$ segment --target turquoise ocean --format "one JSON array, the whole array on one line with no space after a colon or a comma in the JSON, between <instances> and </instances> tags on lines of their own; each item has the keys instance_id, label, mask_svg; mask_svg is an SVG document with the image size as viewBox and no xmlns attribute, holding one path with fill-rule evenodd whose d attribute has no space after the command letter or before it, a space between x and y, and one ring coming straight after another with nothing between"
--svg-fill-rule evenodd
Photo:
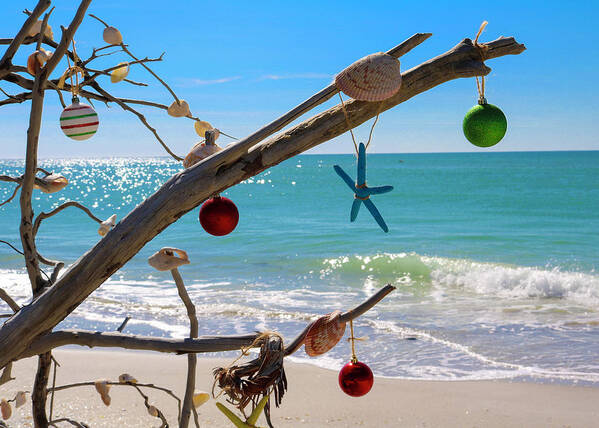
<instances>
[{"instance_id":1,"label":"turquoise ocean","mask_svg":"<svg viewBox=\"0 0 599 428\"><path fill-rule=\"evenodd\" d=\"M185 337L188 321L170 274L153 271L146 258L165 245L187 250L192 263L180 269L200 317L200 334L232 334L272 329L291 339L315 316L355 306L388 282L398 289L355 323L356 335L369 338L357 343L357 354L377 375L414 379L458 380L473 379L518 379L599 385L599 151L589 152L542 152L368 155L368 184L395 186L393 193L372 197L389 225L390 233L383 233L364 208L355 223L348 222L353 195L332 169L336 163L355 177L354 155L307 155L293 158L223 193L237 204L241 217L237 230L225 237L213 237L202 231L196 208L153 240L58 327L114 331L127 315L132 318L124 332L169 337ZM84 202L99 218L123 217L183 167L167 158L94 159L42 160L40 166L66 176L71 184L64 190L49 196L35 190L33 207L38 214L69 200ZM100 240L98 225L77 209L70 208L43 223L38 236L39 251L47 257L71 263ZM0 285L21 303L29 302L30 293L20 256L4 245L0 246ZM0 207L0 238L20 247L18 202ZM338 370L350 357L349 345L344 339L330 354L310 359L302 349L291 358ZM20 175L24 162L4 159L0 164L0 174ZM1 183L0 200L7 199L15 185ZM0 314L9 309L0 302Z\"/></svg>"}]
</instances>

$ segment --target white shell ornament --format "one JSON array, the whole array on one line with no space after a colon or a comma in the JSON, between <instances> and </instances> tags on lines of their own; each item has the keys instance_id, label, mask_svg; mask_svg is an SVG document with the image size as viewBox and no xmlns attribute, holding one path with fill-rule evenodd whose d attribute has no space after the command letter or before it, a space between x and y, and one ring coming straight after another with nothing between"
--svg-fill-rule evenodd
<instances>
[{"instance_id":1,"label":"white shell ornament","mask_svg":"<svg viewBox=\"0 0 599 428\"><path fill-rule=\"evenodd\" d=\"M18 391L15 397L15 407L18 408L25 404L26 402L26 393L23 391Z\"/></svg>"},{"instance_id":2,"label":"white shell ornament","mask_svg":"<svg viewBox=\"0 0 599 428\"><path fill-rule=\"evenodd\" d=\"M207 145L202 142L195 144L183 161L183 165L186 169L190 167L204 159L222 150L222 148L216 145Z\"/></svg>"},{"instance_id":3,"label":"white shell ornament","mask_svg":"<svg viewBox=\"0 0 599 428\"><path fill-rule=\"evenodd\" d=\"M95 110L90 106L86 104L80 103L78 98L74 96L72 104L64 109L60 117L60 121L62 132L68 137L80 141L85 140L93 136L97 131L99 123L98 116Z\"/></svg>"},{"instance_id":4,"label":"white shell ornament","mask_svg":"<svg viewBox=\"0 0 599 428\"><path fill-rule=\"evenodd\" d=\"M31 27L28 33L28 36L31 37L38 35L40 32L43 21L39 20L38 19ZM44 33L45 36L53 40L53 34L51 26L47 23Z\"/></svg>"},{"instance_id":5,"label":"white shell ornament","mask_svg":"<svg viewBox=\"0 0 599 428\"><path fill-rule=\"evenodd\" d=\"M350 65L338 74L335 78L335 84L337 88L347 95L355 99L365 101L382 101L396 94L400 88L402 80L399 60L386 53L379 52L364 57Z\"/></svg>"},{"instance_id":6,"label":"white shell ornament","mask_svg":"<svg viewBox=\"0 0 599 428\"><path fill-rule=\"evenodd\" d=\"M116 214L114 214L111 216L106 220L101 223L99 229L98 228L98 233L100 236L104 236L115 226L116 222Z\"/></svg>"},{"instance_id":7,"label":"white shell ornament","mask_svg":"<svg viewBox=\"0 0 599 428\"><path fill-rule=\"evenodd\" d=\"M34 188L38 189L45 193L49 194L57 192L61 190L68 185L68 180L62 175L54 173L41 178L36 178L34 184Z\"/></svg>"},{"instance_id":8,"label":"white shell ornament","mask_svg":"<svg viewBox=\"0 0 599 428\"><path fill-rule=\"evenodd\" d=\"M123 39L121 34L119 30L114 27L109 26L104 29L103 34L103 40L107 43L111 45L117 45L122 43Z\"/></svg>"},{"instance_id":9,"label":"white shell ornament","mask_svg":"<svg viewBox=\"0 0 599 428\"><path fill-rule=\"evenodd\" d=\"M110 76L112 84L113 83L117 83L125 79L127 76L129 72L129 64L126 62L122 62L117 65L120 65L121 67L115 69L111 72L111 76Z\"/></svg>"},{"instance_id":10,"label":"white shell ornament","mask_svg":"<svg viewBox=\"0 0 599 428\"><path fill-rule=\"evenodd\" d=\"M310 328L307 333L304 341L305 351L309 356L317 356L326 353L336 345L343 336L346 328L346 323L339 322L341 311L335 311L318 319Z\"/></svg>"},{"instance_id":11,"label":"white shell ornament","mask_svg":"<svg viewBox=\"0 0 599 428\"><path fill-rule=\"evenodd\" d=\"M179 100L179 104L175 101L168 107L167 112L170 116L175 117L184 117L190 115L190 109L188 103L184 100Z\"/></svg>"},{"instance_id":12,"label":"white shell ornament","mask_svg":"<svg viewBox=\"0 0 599 428\"><path fill-rule=\"evenodd\" d=\"M160 250L148 258L148 262L151 266L160 271L168 271L176 268L182 265L189 264L190 262L187 254L185 251L175 248L165 247Z\"/></svg>"},{"instance_id":13,"label":"white shell ornament","mask_svg":"<svg viewBox=\"0 0 599 428\"><path fill-rule=\"evenodd\" d=\"M45 64L48 59L52 56L52 52L47 51L42 48L42 49L34 51L28 58L27 63L27 70L31 75L35 76Z\"/></svg>"},{"instance_id":14,"label":"white shell ornament","mask_svg":"<svg viewBox=\"0 0 599 428\"><path fill-rule=\"evenodd\" d=\"M131 375L127 373L124 373L119 376L119 383L137 383L137 379L135 378Z\"/></svg>"}]
</instances>

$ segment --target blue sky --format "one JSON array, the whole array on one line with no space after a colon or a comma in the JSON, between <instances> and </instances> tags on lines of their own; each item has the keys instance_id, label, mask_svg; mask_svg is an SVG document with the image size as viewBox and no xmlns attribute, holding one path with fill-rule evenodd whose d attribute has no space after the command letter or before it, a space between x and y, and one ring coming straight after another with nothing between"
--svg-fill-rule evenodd
<instances>
[{"instance_id":1,"label":"blue sky","mask_svg":"<svg viewBox=\"0 0 599 428\"><path fill-rule=\"evenodd\" d=\"M508 132L503 141L489 151L538 150L599 150L597 69L599 37L595 28L599 2L519 1L486 2L456 1L420 2L392 1L219 2L171 1L166 8L164 2L95 0L89 10L119 29L135 55L154 57L166 52L163 62L150 65L191 106L193 114L234 136L242 137L268 123L330 83L335 74L354 61L369 53L387 50L417 32L433 32L433 37L402 58L402 69L408 69L448 50L465 37L473 38L482 20L490 21L480 40L489 41L502 35L513 36L528 47L524 54L496 59L487 63L493 70L487 82L487 99L502 108L508 119ZM465 112L477 102L475 79L462 79L446 83L381 115L372 146L372 152L456 152L484 150L470 145L463 136L460 125ZM62 109L54 92L47 93L40 143L40 157L144 156L165 154L151 134L131 114L96 103L101 123L97 135L84 142L75 142L63 136L57 121ZM29 104L0 107L0 145L2 158L23 158ZM191 120L170 118L164 111L142 110L175 152L183 156L198 139ZM116 96L142 98L169 104L173 99L140 66L131 70L129 77L151 84L149 88L137 88L124 83L112 84L105 78L102 84ZM86 58L94 47L102 46L102 25L87 17L76 38L79 55ZM1 38L13 35L25 19L21 11L30 2L3 2L0 18ZM74 12L71 1L58 0L51 21L57 39L60 25L67 25ZM314 153L349 153L353 148L348 134L313 149ZM96 67L106 68L127 59L116 55L98 60ZM32 47L22 47L16 61L22 64ZM10 93L21 92L14 86L0 81L0 87ZM362 140L369 134L366 123L355 132ZM335 98L309 115L335 104ZM60 64L56 77L67 67ZM231 142L221 136L220 144Z\"/></svg>"}]
</instances>

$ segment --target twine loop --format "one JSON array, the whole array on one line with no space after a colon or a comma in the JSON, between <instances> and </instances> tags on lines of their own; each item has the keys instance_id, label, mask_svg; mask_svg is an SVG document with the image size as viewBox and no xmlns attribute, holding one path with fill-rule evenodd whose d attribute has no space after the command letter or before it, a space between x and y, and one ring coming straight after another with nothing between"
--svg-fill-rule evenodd
<instances>
[{"instance_id":1,"label":"twine loop","mask_svg":"<svg viewBox=\"0 0 599 428\"><path fill-rule=\"evenodd\" d=\"M348 112L347 112L345 104L340 91L339 90L338 94L341 101L342 108L346 122L350 132L352 140L357 156L359 151L353 131L353 127L351 125ZM371 127L367 144L365 146L366 150L368 148L371 142L372 137L374 128L378 121L379 116L382 106L382 102L380 102L378 107L376 116L374 121Z\"/></svg>"},{"instance_id":2,"label":"twine loop","mask_svg":"<svg viewBox=\"0 0 599 428\"><path fill-rule=\"evenodd\" d=\"M482 23L475 38L473 43L474 47L478 50L480 56L483 63L487 59L486 56L487 46L482 45L478 43L478 40L483 31L488 24L486 20L482 22ZM478 103L482 105L487 103L485 96L485 76L481 76L481 82L479 82L478 76L475 76L477 85L477 88L479 96Z\"/></svg>"}]
</instances>

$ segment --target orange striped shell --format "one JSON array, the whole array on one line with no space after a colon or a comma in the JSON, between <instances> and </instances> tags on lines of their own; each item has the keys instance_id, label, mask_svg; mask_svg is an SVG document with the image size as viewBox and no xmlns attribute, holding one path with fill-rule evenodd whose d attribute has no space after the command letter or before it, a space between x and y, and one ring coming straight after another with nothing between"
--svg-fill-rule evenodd
<instances>
[{"instance_id":1,"label":"orange striped shell","mask_svg":"<svg viewBox=\"0 0 599 428\"><path fill-rule=\"evenodd\" d=\"M379 52L366 56L350 65L338 74L335 79L335 84L337 88L347 95L355 99L365 101L382 101L396 94L400 88L402 80L399 60L386 53Z\"/></svg>"},{"instance_id":2,"label":"orange striped shell","mask_svg":"<svg viewBox=\"0 0 599 428\"><path fill-rule=\"evenodd\" d=\"M309 356L317 356L326 353L336 345L343 336L345 331L346 323L343 323L339 320L341 313L340 311L335 311L318 319L310 328L307 333L304 341L305 351Z\"/></svg>"}]
</instances>

